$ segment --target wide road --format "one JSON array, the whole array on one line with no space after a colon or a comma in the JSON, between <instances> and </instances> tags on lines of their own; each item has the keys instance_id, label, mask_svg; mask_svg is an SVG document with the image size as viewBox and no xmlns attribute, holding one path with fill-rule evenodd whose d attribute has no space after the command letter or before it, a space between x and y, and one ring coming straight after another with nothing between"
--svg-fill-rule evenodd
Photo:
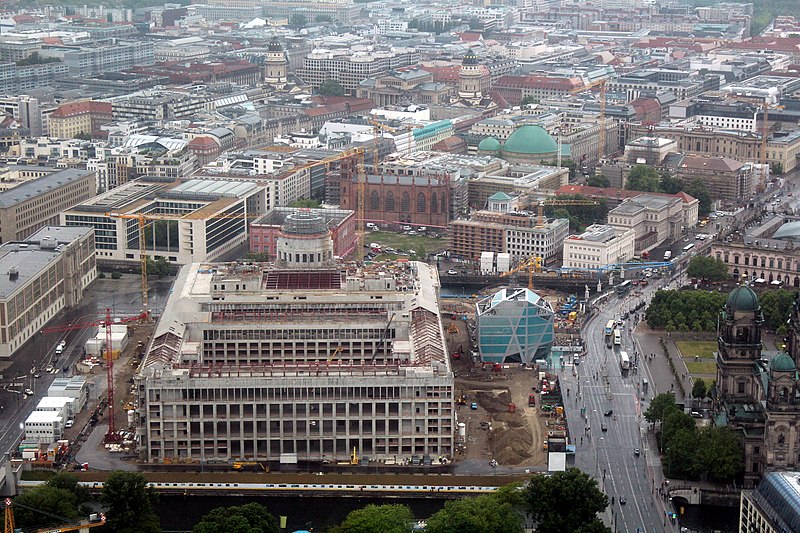
<instances>
[{"instance_id":1,"label":"wide road","mask_svg":"<svg viewBox=\"0 0 800 533\"><path fill-rule=\"evenodd\" d=\"M623 328L622 347L606 348L604 326L610 320L616 320L640 301L649 299L655 291L669 283L669 275L660 280L656 280L643 290L641 296L631 294L621 298L613 295L600 305L600 309L585 325L583 332L587 355L580 365L566 368L562 374L565 388L569 389L569 395L565 400L570 429L577 447L576 466L596 478L603 489L614 501L604 519L615 531L633 533L679 530L678 526L664 520L666 510L662 499L653 496L653 488L659 486L662 480L660 460L657 452L648 442L643 412L656 391L656 383L641 358L636 372L632 370L623 375L619 362L619 351L626 351L633 362L636 349L626 323ZM648 393L643 395L641 391L643 377L648 380ZM620 497L626 500L626 505L620 505ZM613 415L605 416L606 411L613 411ZM634 453L637 448L641 451L638 456ZM581 408L585 408L585 415L581 415ZM604 424L608 431L601 431Z\"/></svg>"}]
</instances>

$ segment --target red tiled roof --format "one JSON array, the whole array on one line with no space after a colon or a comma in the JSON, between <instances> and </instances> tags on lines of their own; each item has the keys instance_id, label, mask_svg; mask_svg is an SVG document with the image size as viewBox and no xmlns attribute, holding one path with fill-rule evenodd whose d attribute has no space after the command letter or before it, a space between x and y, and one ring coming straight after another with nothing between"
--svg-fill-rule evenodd
<instances>
[{"instance_id":1,"label":"red tiled roof","mask_svg":"<svg viewBox=\"0 0 800 533\"><path fill-rule=\"evenodd\" d=\"M191 140L187 145L189 148L202 149L208 149L219 148L219 144L215 140L209 136L198 136Z\"/></svg>"},{"instance_id":2,"label":"red tiled roof","mask_svg":"<svg viewBox=\"0 0 800 533\"><path fill-rule=\"evenodd\" d=\"M457 34L462 42L475 42L480 40L482 36L482 33L472 32L462 32Z\"/></svg>"},{"instance_id":3,"label":"red tiled roof","mask_svg":"<svg viewBox=\"0 0 800 533\"><path fill-rule=\"evenodd\" d=\"M735 171L744 166L744 163L731 158L723 157L713 157L703 156L685 155L680 164L680 168L711 170L721 172L730 172Z\"/></svg>"},{"instance_id":4,"label":"red tiled roof","mask_svg":"<svg viewBox=\"0 0 800 533\"><path fill-rule=\"evenodd\" d=\"M629 190L611 187L604 188L580 185L565 185L555 191L555 195L580 195L594 197L617 198L622 200L636 197L645 194L679 198L682 202L687 203L694 201L694 197L682 192L677 194L655 193Z\"/></svg>"},{"instance_id":5,"label":"red tiled roof","mask_svg":"<svg viewBox=\"0 0 800 533\"><path fill-rule=\"evenodd\" d=\"M84 101L67 103L62 105L49 115L52 118L65 118L82 114L91 113L112 115L112 105L108 102L103 102L86 100Z\"/></svg>"}]
</instances>

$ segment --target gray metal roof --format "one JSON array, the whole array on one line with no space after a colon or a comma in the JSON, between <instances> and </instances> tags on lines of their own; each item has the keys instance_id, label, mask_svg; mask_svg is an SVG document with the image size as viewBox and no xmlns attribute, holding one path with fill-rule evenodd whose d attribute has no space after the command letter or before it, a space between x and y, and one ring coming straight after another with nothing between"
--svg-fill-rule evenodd
<instances>
[{"instance_id":1,"label":"gray metal roof","mask_svg":"<svg viewBox=\"0 0 800 533\"><path fill-rule=\"evenodd\" d=\"M90 175L94 175L93 171L77 169L64 169L23 183L13 188L0 193L0 207L8 208L50 191L61 187Z\"/></svg>"},{"instance_id":2,"label":"gray metal roof","mask_svg":"<svg viewBox=\"0 0 800 533\"><path fill-rule=\"evenodd\" d=\"M14 243L0 245L0 299L7 299L32 279L38 276L41 271L51 266L61 254L53 249L43 250L37 246L33 247L29 245ZM15 269L18 274L13 278L9 273Z\"/></svg>"}]
</instances>

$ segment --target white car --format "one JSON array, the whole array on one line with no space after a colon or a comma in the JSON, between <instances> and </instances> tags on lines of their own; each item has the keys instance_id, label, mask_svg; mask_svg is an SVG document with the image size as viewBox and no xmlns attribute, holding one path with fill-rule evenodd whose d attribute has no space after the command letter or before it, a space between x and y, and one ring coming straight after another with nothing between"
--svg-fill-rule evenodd
<instances>
[{"instance_id":1,"label":"white car","mask_svg":"<svg viewBox=\"0 0 800 533\"><path fill-rule=\"evenodd\" d=\"M456 275L459 273L455 270L451 269L447 271L448 275Z\"/></svg>"},{"instance_id":2,"label":"white car","mask_svg":"<svg viewBox=\"0 0 800 533\"><path fill-rule=\"evenodd\" d=\"M34 392L30 389L25 389L24 392L24 394L30 396L34 395Z\"/></svg>"},{"instance_id":3,"label":"white car","mask_svg":"<svg viewBox=\"0 0 800 533\"><path fill-rule=\"evenodd\" d=\"M74 426L74 420L69 418L65 424L65 428L68 429Z\"/></svg>"},{"instance_id":4,"label":"white car","mask_svg":"<svg viewBox=\"0 0 800 533\"><path fill-rule=\"evenodd\" d=\"M403 226L402 229L404 231L411 231L413 227L405 225L407 226Z\"/></svg>"}]
</instances>

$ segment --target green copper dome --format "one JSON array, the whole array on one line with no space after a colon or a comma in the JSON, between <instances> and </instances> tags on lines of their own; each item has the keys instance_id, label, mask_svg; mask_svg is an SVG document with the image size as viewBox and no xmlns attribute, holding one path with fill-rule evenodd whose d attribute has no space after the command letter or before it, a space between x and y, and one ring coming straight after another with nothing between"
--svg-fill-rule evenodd
<instances>
[{"instance_id":1,"label":"green copper dome","mask_svg":"<svg viewBox=\"0 0 800 533\"><path fill-rule=\"evenodd\" d=\"M504 152L516 154L529 155L552 155L556 153L558 148L555 140L543 127L536 125L526 125L519 128L509 136L503 147Z\"/></svg>"},{"instance_id":2,"label":"green copper dome","mask_svg":"<svg viewBox=\"0 0 800 533\"><path fill-rule=\"evenodd\" d=\"M487 137L480 142L478 146L478 150L486 152L496 152L500 150L501 146L499 141L493 137Z\"/></svg>"},{"instance_id":3,"label":"green copper dome","mask_svg":"<svg viewBox=\"0 0 800 533\"><path fill-rule=\"evenodd\" d=\"M754 291L745 285L742 285L735 288L729 295L726 302L726 311L730 313L737 312L755 311L759 309L758 298Z\"/></svg>"},{"instance_id":4,"label":"green copper dome","mask_svg":"<svg viewBox=\"0 0 800 533\"><path fill-rule=\"evenodd\" d=\"M775 372L791 372L796 370L796 366L794 362L790 356L786 353L782 353L772 358L770 365L770 370Z\"/></svg>"}]
</instances>

